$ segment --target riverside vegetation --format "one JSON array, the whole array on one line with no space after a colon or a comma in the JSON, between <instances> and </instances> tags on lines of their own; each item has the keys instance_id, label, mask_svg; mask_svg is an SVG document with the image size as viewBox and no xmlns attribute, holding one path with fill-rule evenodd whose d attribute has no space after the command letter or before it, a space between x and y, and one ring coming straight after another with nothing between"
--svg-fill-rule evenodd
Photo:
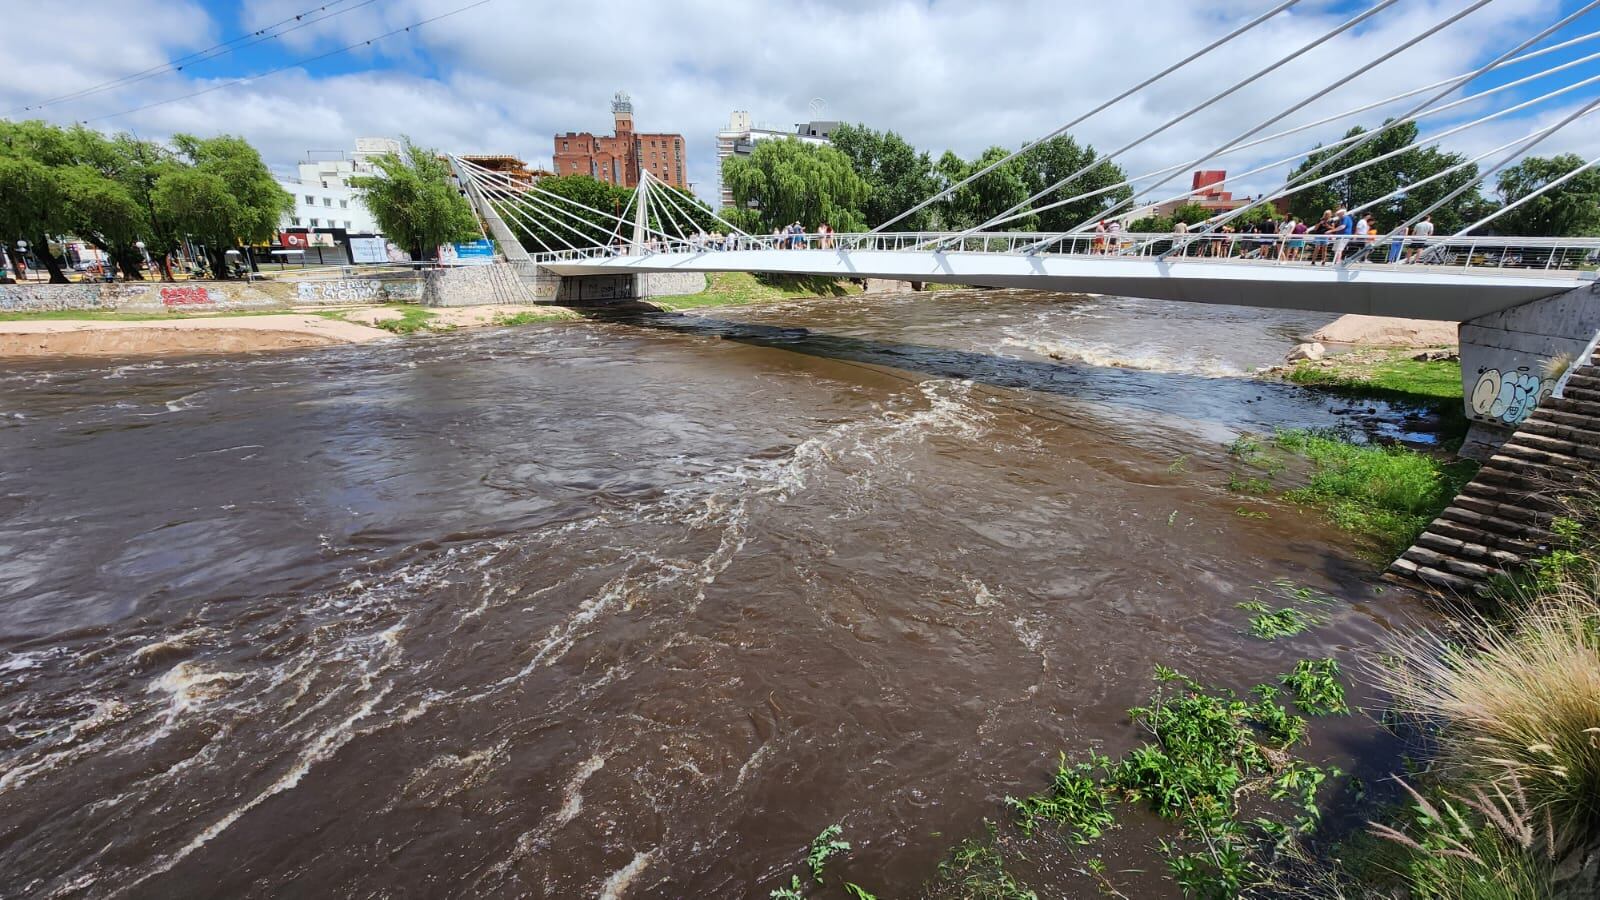
<instances>
[{"instance_id":1,"label":"riverside vegetation","mask_svg":"<svg viewBox=\"0 0 1600 900\"><path fill-rule=\"evenodd\" d=\"M1498 582L1444 632L1403 632L1360 660L1360 670L1391 698L1378 723L1405 739L1413 754L1390 786L1396 800L1381 804L1352 776L1304 757L1315 717L1350 716L1343 668L1334 657L1301 659L1275 680L1255 685L1242 694L1157 665L1150 700L1128 712L1146 739L1116 759L1097 752L1063 753L1042 791L1006 801L1009 819L954 845L921 893L927 897L1035 900L1040 896L1007 867L1014 858L1063 857L1100 895L1121 897L1105 836L1136 818L1152 817L1170 829L1154 848L1185 896L1207 898L1294 896L1521 900L1600 896L1600 473L1591 473L1567 491L1566 514L1555 519L1556 545L1526 571ZM1233 480L1233 489L1265 494L1295 455L1312 466L1305 486L1286 491L1284 498L1324 508L1340 526L1370 536L1381 554L1401 551L1471 474L1472 465L1405 448L1361 444L1339 435L1281 432L1264 441L1246 436L1229 449L1253 474ZM1288 639L1324 624L1335 599L1282 580L1240 605L1242 631L1262 641ZM1430 363L1380 367L1370 378L1305 376L1301 381L1355 394L1367 390L1409 395L1419 404L1458 400L1459 375L1444 375L1453 366ZM1361 811L1366 827L1333 829L1322 812L1337 797ZM808 896L798 876L774 898ZM846 852L836 825L816 840ZM849 883L845 896L873 897Z\"/></svg>"}]
</instances>

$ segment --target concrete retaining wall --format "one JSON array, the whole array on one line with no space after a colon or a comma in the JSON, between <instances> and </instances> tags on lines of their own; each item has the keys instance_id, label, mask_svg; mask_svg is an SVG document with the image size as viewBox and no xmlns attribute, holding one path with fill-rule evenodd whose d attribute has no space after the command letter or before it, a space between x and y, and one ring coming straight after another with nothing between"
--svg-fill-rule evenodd
<instances>
[{"instance_id":1,"label":"concrete retaining wall","mask_svg":"<svg viewBox=\"0 0 1600 900\"><path fill-rule=\"evenodd\" d=\"M428 270L424 275L420 301L424 306L460 306L523 303L530 302L535 298L523 287L512 266L506 262L488 265Z\"/></svg>"},{"instance_id":2,"label":"concrete retaining wall","mask_svg":"<svg viewBox=\"0 0 1600 900\"><path fill-rule=\"evenodd\" d=\"M1579 356L1600 327L1600 293L1592 283L1557 296L1482 317L1462 324L1459 329L1465 413L1473 425L1464 454L1481 455L1502 443L1554 389L1557 380L1546 376L1548 362L1564 354L1572 358Z\"/></svg>"},{"instance_id":3,"label":"concrete retaining wall","mask_svg":"<svg viewBox=\"0 0 1600 900\"><path fill-rule=\"evenodd\" d=\"M708 285L708 277L702 273L655 273L637 276L636 296L642 298L661 296L689 295L703 293Z\"/></svg>"},{"instance_id":4,"label":"concrete retaining wall","mask_svg":"<svg viewBox=\"0 0 1600 900\"><path fill-rule=\"evenodd\" d=\"M22 284L0 285L0 311L23 312L73 310L121 310L141 312L191 312L281 308L287 304L262 282L190 282L177 283L53 284Z\"/></svg>"}]
</instances>

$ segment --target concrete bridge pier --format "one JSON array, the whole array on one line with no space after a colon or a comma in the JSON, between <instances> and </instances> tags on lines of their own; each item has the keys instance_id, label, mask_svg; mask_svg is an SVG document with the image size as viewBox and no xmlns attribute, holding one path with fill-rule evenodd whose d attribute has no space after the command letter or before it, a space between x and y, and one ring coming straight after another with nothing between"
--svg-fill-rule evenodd
<instances>
[{"instance_id":1,"label":"concrete bridge pier","mask_svg":"<svg viewBox=\"0 0 1600 900\"><path fill-rule=\"evenodd\" d=\"M1483 460L1495 452L1554 390L1562 373L1556 364L1564 359L1577 366L1588 362L1583 353L1600 327L1600 282L1592 281L1558 295L1496 312L1462 323L1459 328L1464 410L1472 426L1461 454Z\"/></svg>"}]
</instances>

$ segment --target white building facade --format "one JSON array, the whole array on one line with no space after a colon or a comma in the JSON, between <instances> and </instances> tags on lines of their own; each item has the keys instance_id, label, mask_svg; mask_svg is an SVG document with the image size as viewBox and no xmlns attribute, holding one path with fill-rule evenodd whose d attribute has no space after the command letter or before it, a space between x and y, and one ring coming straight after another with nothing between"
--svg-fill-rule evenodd
<instances>
[{"instance_id":1,"label":"white building facade","mask_svg":"<svg viewBox=\"0 0 1600 900\"><path fill-rule=\"evenodd\" d=\"M730 116L728 126L717 134L717 167L720 205L723 209L734 206L733 194L722 178L722 167L726 160L733 156L749 156L753 151L756 143L763 140L793 138L812 144L825 145L831 143L829 139L838 122L816 122L798 123L793 132L754 125L749 111L734 111Z\"/></svg>"},{"instance_id":2,"label":"white building facade","mask_svg":"<svg viewBox=\"0 0 1600 900\"><path fill-rule=\"evenodd\" d=\"M379 234L379 226L348 181L354 176L374 173L372 158L389 153L397 154L402 150L399 141L388 138L358 138L353 152L320 153L308 151L306 159L298 164L298 179L277 179L279 185L294 197L294 208L280 220L280 229L301 228L316 230L342 229L353 234Z\"/></svg>"}]
</instances>

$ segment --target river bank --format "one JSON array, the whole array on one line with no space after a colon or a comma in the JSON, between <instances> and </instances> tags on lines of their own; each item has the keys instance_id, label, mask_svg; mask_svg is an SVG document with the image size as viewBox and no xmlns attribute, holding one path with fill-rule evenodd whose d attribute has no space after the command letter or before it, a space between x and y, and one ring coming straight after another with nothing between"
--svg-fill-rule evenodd
<instances>
[{"instance_id":1,"label":"river bank","mask_svg":"<svg viewBox=\"0 0 1600 900\"><path fill-rule=\"evenodd\" d=\"M157 356L169 354L257 352L362 343L391 339L397 335L450 331L462 328L501 327L579 319L579 312L565 307L541 305L505 305L428 308L404 304L387 304L379 306L320 307L278 311L241 311L192 314L75 310L0 315L0 358L66 358L82 356Z\"/></svg>"}]
</instances>

